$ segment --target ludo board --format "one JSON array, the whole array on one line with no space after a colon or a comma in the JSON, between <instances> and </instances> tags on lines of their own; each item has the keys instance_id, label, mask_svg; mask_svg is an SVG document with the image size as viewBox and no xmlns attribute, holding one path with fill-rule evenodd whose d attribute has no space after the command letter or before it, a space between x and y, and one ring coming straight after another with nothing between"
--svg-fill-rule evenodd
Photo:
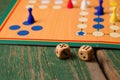
<instances>
[{"instance_id":1,"label":"ludo board","mask_svg":"<svg viewBox=\"0 0 120 80\"><path fill-rule=\"evenodd\" d=\"M11 3L1 10L4 11L0 16L0 43L3 44L22 44L27 45L25 44L32 45L47 45L54 46L58 44L59 43L67 43L71 46L80 47L78 46L85 45L90 45L94 47L114 48L120 48L120 21L119 23L120 17L120 6L120 2L116 1L118 5L117 7L117 11L118 21L114 24L110 23L109 19L111 15L113 6L109 5L110 1L108 0L103 0L104 14L105 15L99 16L95 15L96 11L96 7L100 4L98 0L88 0L88 9L86 10L81 10L80 8L81 4L81 0L72 0L74 7L75 8L69 9L66 7L68 2L68 0L9 0L12 1L8 3ZM34 16L35 22L34 24L30 25L24 25L23 23L27 20L28 16L28 10L27 10L30 6L32 9L32 15Z\"/></svg>"}]
</instances>

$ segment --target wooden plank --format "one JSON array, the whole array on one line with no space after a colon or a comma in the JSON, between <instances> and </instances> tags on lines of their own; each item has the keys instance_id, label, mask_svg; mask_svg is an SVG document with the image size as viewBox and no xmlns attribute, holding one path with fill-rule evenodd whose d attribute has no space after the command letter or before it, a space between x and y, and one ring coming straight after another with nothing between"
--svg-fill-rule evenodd
<instances>
[{"instance_id":1,"label":"wooden plank","mask_svg":"<svg viewBox=\"0 0 120 80\"><path fill-rule=\"evenodd\" d=\"M109 80L120 80L120 50L109 50L111 49L107 50L101 49L103 50L98 50L97 53L97 57L102 69L103 69L103 70L105 74L108 79Z\"/></svg>"},{"instance_id":2,"label":"wooden plank","mask_svg":"<svg viewBox=\"0 0 120 80\"><path fill-rule=\"evenodd\" d=\"M55 53L54 51L55 47L49 47L33 46L29 46L11 45L0 45L0 66L1 64L0 73L0 79L3 80L96 80L96 79L98 80L98 77L101 77L100 80L105 80L105 78L100 69L96 60L93 62L86 62L82 61L78 58L77 51L78 53L78 48L71 48L71 52L72 56L70 59L62 60L57 58Z\"/></svg>"},{"instance_id":3,"label":"wooden plank","mask_svg":"<svg viewBox=\"0 0 120 80\"><path fill-rule=\"evenodd\" d=\"M92 80L106 80L105 76L104 75L97 62L95 58L95 56L92 61L88 62L86 62L87 67L89 70L91 77Z\"/></svg>"}]
</instances>

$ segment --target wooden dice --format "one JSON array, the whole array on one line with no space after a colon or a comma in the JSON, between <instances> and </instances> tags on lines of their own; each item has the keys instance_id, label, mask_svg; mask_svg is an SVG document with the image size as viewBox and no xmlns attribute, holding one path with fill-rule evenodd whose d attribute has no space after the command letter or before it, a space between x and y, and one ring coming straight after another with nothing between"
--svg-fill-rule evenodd
<instances>
[{"instance_id":1,"label":"wooden dice","mask_svg":"<svg viewBox=\"0 0 120 80\"><path fill-rule=\"evenodd\" d=\"M65 58L69 58L70 56L70 49L69 45L65 44L58 44L56 47L55 51L58 58L65 59Z\"/></svg>"},{"instance_id":2,"label":"wooden dice","mask_svg":"<svg viewBox=\"0 0 120 80\"><path fill-rule=\"evenodd\" d=\"M92 59L94 51L92 47L87 45L84 45L80 47L78 53L78 55L81 60L87 61Z\"/></svg>"}]
</instances>

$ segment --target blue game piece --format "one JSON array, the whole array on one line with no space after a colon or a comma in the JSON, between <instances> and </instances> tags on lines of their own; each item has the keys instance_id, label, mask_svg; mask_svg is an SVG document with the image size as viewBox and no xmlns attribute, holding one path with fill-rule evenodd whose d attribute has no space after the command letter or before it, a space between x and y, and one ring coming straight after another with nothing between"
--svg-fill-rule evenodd
<instances>
[{"instance_id":1,"label":"blue game piece","mask_svg":"<svg viewBox=\"0 0 120 80\"><path fill-rule=\"evenodd\" d=\"M32 8L28 8L28 11L29 13L27 21L26 21L22 24L26 25L30 25L34 23L35 22L34 18L32 14Z\"/></svg>"},{"instance_id":2,"label":"blue game piece","mask_svg":"<svg viewBox=\"0 0 120 80\"><path fill-rule=\"evenodd\" d=\"M104 10L102 6L98 6L100 7L98 8L96 13L94 14L98 16L104 15Z\"/></svg>"},{"instance_id":3,"label":"blue game piece","mask_svg":"<svg viewBox=\"0 0 120 80\"><path fill-rule=\"evenodd\" d=\"M97 8L97 12L94 14L98 16L104 15L104 8L102 7L103 1L104 0L99 0L99 6Z\"/></svg>"},{"instance_id":4,"label":"blue game piece","mask_svg":"<svg viewBox=\"0 0 120 80\"><path fill-rule=\"evenodd\" d=\"M103 1L104 0L100 0L99 3L99 7L102 8L104 7L102 7Z\"/></svg>"},{"instance_id":5,"label":"blue game piece","mask_svg":"<svg viewBox=\"0 0 120 80\"><path fill-rule=\"evenodd\" d=\"M98 9L101 5L102 7L103 1L103 0L99 0L99 6L95 7L95 9Z\"/></svg>"}]
</instances>

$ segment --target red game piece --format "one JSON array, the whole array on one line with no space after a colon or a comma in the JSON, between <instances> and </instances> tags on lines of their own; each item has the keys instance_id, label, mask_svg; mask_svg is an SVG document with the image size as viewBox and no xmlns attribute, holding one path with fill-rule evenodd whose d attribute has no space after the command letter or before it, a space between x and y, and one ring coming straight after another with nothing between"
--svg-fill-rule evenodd
<instances>
[{"instance_id":1,"label":"red game piece","mask_svg":"<svg viewBox=\"0 0 120 80\"><path fill-rule=\"evenodd\" d=\"M69 0L67 6L67 8L73 8L73 5L72 0Z\"/></svg>"}]
</instances>

